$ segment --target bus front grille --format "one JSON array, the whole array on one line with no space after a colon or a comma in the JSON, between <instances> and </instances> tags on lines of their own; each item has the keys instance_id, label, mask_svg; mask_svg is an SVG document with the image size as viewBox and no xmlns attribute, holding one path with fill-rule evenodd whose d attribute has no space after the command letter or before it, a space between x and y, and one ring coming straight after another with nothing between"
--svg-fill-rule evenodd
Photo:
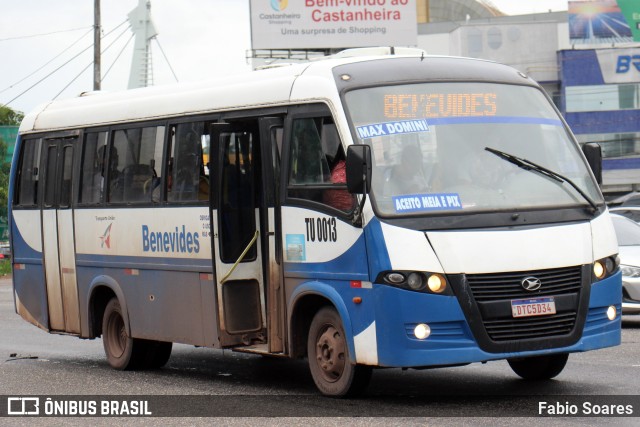
<instances>
[{"instance_id":1,"label":"bus front grille","mask_svg":"<svg viewBox=\"0 0 640 427\"><path fill-rule=\"evenodd\" d=\"M530 318L485 320L484 325L488 334L493 341L507 341L521 339L539 338L569 334L573 329L576 317L576 312L567 312L544 317Z\"/></svg>"},{"instance_id":2,"label":"bus front grille","mask_svg":"<svg viewBox=\"0 0 640 427\"><path fill-rule=\"evenodd\" d=\"M532 339L540 339L570 335L574 331L583 283L582 265L564 268L484 274L469 274L464 276L477 306L480 319L489 338L496 343ZM539 316L514 318L512 314L511 300L540 298L538 297L553 297L556 308L556 314ZM540 288L534 291L526 291L522 283L525 278L535 278L540 280Z\"/></svg>"},{"instance_id":3,"label":"bus front grille","mask_svg":"<svg viewBox=\"0 0 640 427\"><path fill-rule=\"evenodd\" d=\"M470 274L465 276L477 302L501 300L508 299L531 298L541 296L549 296L563 294L576 293L580 291L582 278L580 266L533 271L481 274ZM540 280L541 284L540 289L534 292L526 291L522 285L522 280L528 277L534 277Z\"/></svg>"}]
</instances>

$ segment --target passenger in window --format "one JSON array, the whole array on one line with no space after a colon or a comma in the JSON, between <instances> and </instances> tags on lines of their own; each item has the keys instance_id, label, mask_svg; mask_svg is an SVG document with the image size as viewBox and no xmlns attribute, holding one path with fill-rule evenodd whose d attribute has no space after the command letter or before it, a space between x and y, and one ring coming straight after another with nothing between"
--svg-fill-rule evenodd
<instances>
[{"instance_id":1,"label":"passenger in window","mask_svg":"<svg viewBox=\"0 0 640 427\"><path fill-rule=\"evenodd\" d=\"M325 190L323 197L324 203L339 210L347 212L352 210L354 206L354 197L345 189L334 190ZM336 155L333 161L333 165L330 178L332 184L346 184L346 162L343 149L339 147Z\"/></svg>"}]
</instances>

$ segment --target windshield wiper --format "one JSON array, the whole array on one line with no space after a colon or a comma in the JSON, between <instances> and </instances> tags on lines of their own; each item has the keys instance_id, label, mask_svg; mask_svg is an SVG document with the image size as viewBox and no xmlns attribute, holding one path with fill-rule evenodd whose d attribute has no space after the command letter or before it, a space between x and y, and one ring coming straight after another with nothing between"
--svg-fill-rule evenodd
<instances>
[{"instance_id":1,"label":"windshield wiper","mask_svg":"<svg viewBox=\"0 0 640 427\"><path fill-rule=\"evenodd\" d=\"M518 157L505 152L488 147L485 147L485 150L525 170L537 172L561 184L566 182L578 192L589 204L592 208L592 213L597 212L598 207L594 201L570 179L556 172L539 165L529 160Z\"/></svg>"}]
</instances>

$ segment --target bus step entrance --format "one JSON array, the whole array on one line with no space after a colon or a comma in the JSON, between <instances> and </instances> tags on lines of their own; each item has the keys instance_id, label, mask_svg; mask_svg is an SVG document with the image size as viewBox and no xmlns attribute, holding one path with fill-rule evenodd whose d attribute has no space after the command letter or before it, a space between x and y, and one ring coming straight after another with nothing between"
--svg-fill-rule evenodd
<instances>
[{"instance_id":1,"label":"bus step entrance","mask_svg":"<svg viewBox=\"0 0 640 427\"><path fill-rule=\"evenodd\" d=\"M270 353L268 350L268 344L264 343L265 344L254 344L246 346L238 347L234 347L232 350L236 352L248 353L266 355L277 357L286 357L285 353Z\"/></svg>"}]
</instances>

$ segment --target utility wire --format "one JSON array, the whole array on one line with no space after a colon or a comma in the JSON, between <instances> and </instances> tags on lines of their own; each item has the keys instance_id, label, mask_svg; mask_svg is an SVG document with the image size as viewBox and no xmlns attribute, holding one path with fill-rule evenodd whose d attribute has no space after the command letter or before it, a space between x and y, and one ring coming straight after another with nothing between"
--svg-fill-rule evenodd
<instances>
[{"instance_id":1,"label":"utility wire","mask_svg":"<svg viewBox=\"0 0 640 427\"><path fill-rule=\"evenodd\" d=\"M22 92L3 105L7 106L17 99L51 76L65 66L82 54L93 47L93 43L86 48L81 51L70 59L58 67L50 73L38 81ZM106 37L118 28L127 22L129 20L125 20L120 24L110 31L103 36Z\"/></svg>"},{"instance_id":2,"label":"utility wire","mask_svg":"<svg viewBox=\"0 0 640 427\"><path fill-rule=\"evenodd\" d=\"M104 80L118 60L119 58L122 54L131 41L135 36L135 33L132 33L132 34L118 54L111 65L106 71L102 77L100 82L104 81Z\"/></svg>"},{"instance_id":3,"label":"utility wire","mask_svg":"<svg viewBox=\"0 0 640 427\"><path fill-rule=\"evenodd\" d=\"M176 82L179 82L178 78L167 57L157 37L154 37L155 40L170 70L171 71Z\"/></svg>"},{"instance_id":4,"label":"utility wire","mask_svg":"<svg viewBox=\"0 0 640 427\"><path fill-rule=\"evenodd\" d=\"M93 47L91 45L81 51L69 60L58 67L50 73L44 77L16 96L5 104L7 106L20 97L48 78L55 73L68 64L76 58L91 48Z\"/></svg>"},{"instance_id":5,"label":"utility wire","mask_svg":"<svg viewBox=\"0 0 640 427\"><path fill-rule=\"evenodd\" d=\"M93 65L93 60L77 75L56 95L51 99L54 100L59 96L72 84L90 67ZM114 41L113 41L104 49L100 52L101 56L103 54L120 39L120 37L128 31L130 27L126 27L124 31L119 34ZM115 29L111 31L112 33Z\"/></svg>"},{"instance_id":6,"label":"utility wire","mask_svg":"<svg viewBox=\"0 0 640 427\"><path fill-rule=\"evenodd\" d=\"M51 99L54 100L61 94L73 83L89 68L93 65L93 62L91 62L77 75L56 95Z\"/></svg>"},{"instance_id":7,"label":"utility wire","mask_svg":"<svg viewBox=\"0 0 640 427\"><path fill-rule=\"evenodd\" d=\"M40 67L25 77L0 91L0 94L12 88L32 76L55 60L63 54L74 46L87 35L93 31L93 28L90 28L88 32L85 33L78 39L69 46L62 51L57 55Z\"/></svg>"},{"instance_id":8,"label":"utility wire","mask_svg":"<svg viewBox=\"0 0 640 427\"><path fill-rule=\"evenodd\" d=\"M71 32L80 30L88 28L94 28L92 27L82 27L78 28L65 30L61 30L47 33L36 34L32 35L20 36L11 37L3 39L0 39L0 42L12 40L24 39L37 37L44 36L61 33L66 32Z\"/></svg>"}]
</instances>

